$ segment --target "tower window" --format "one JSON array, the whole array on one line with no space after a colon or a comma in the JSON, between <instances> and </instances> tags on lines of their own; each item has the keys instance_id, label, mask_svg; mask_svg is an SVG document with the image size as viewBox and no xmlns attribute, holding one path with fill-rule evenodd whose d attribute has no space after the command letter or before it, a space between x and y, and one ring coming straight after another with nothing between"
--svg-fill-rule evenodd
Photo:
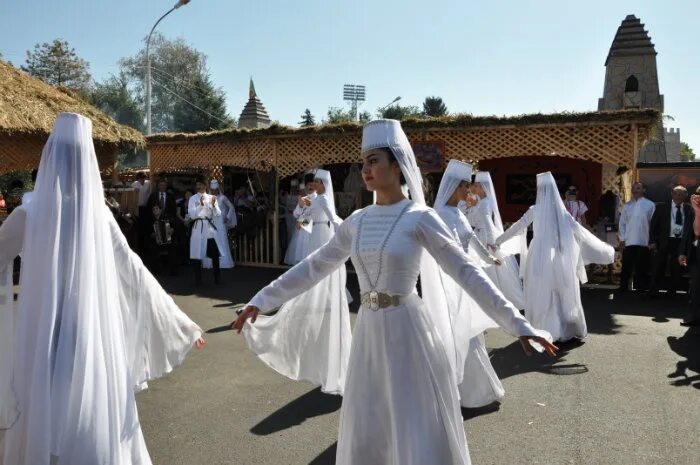
<instances>
[{"instance_id":1,"label":"tower window","mask_svg":"<svg viewBox=\"0 0 700 465\"><path fill-rule=\"evenodd\" d=\"M638 92L639 90L639 86L638 79L633 75L632 75L627 78L625 85L625 92Z\"/></svg>"}]
</instances>

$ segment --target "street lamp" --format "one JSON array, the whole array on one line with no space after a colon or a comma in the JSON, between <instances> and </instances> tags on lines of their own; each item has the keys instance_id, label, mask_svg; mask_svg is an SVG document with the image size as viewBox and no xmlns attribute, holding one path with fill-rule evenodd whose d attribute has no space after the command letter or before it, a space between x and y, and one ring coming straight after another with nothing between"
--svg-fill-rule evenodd
<instances>
[{"instance_id":1,"label":"street lamp","mask_svg":"<svg viewBox=\"0 0 700 465\"><path fill-rule=\"evenodd\" d=\"M151 37L155 29L160 22L173 11L189 3L192 0L179 0L174 6L156 21L151 30L147 39L146 57L147 59L146 92L146 107L147 129L147 135L151 135L152 130L151 127L151 86L152 88L151 78L150 42ZM148 154L148 163L150 168L150 154Z\"/></svg>"},{"instance_id":2,"label":"street lamp","mask_svg":"<svg viewBox=\"0 0 700 465\"><path fill-rule=\"evenodd\" d=\"M383 111L390 106L395 103L401 100L401 98L402 97L398 96L395 98L389 103L380 109L380 111Z\"/></svg>"}]
</instances>

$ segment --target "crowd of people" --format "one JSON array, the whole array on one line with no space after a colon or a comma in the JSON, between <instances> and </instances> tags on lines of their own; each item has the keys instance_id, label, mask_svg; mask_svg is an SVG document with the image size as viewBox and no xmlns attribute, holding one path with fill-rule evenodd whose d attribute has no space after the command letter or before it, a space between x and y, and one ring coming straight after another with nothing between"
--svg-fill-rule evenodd
<instances>
[{"instance_id":1,"label":"crowd of people","mask_svg":"<svg viewBox=\"0 0 700 465\"><path fill-rule=\"evenodd\" d=\"M485 350L484 330L499 327L519 340L525 353L543 352L553 357L561 345L588 335L579 284L587 282L587 264L611 265L615 249L585 228L586 207L570 186L563 197L551 172L538 173L535 204L516 222L504 229L491 175L483 170L472 177L472 165L452 159L443 175L432 209L426 205L422 177L411 146L398 121L378 120L365 124L362 140L362 180L376 202L342 220L337 213L331 173L320 168L304 178L303 192L283 204L291 232L286 261L296 265L256 294L231 324L263 362L291 379L307 379L328 393L343 395L336 458L337 465L365 463L415 465L430 463L468 465L470 461L460 407L478 407L501 401L506 394ZM150 463L133 394L181 363L191 347L203 347L202 330L181 311L131 249L113 214L120 206L101 186L89 119L75 114L60 114L43 152L34 190L0 227L0 385L0 428L7 428L2 463L17 465L67 463L76 465ZM214 282L220 282L220 268L233 266L227 231L239 225L238 209L258 210L260 203L242 190L230 201L217 181L197 177L194 191L177 200L165 180L158 180L154 191L144 174L132 184L140 196L136 229L138 251L151 268L177 270L185 244L197 284L202 282L202 269L213 268ZM677 186L668 205L657 205L644 198L644 185L636 182L618 220L623 256L622 292L633 287L657 295L665 266L691 267L691 311L684 324L698 324L700 192L686 205L687 191ZM345 263L350 258L360 283L360 313L351 329ZM20 292L15 312L12 295L11 263L21 252L23 261ZM604 226L607 231L615 216L605 195ZM672 271L668 294L680 288L678 270ZM645 276L650 250L656 253L652 277Z\"/></svg>"}]
</instances>

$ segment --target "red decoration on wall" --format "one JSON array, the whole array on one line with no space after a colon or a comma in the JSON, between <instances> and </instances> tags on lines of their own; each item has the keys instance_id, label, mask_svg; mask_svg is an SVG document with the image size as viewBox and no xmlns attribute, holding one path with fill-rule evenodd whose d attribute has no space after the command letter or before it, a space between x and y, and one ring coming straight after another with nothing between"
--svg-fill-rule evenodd
<instances>
[{"instance_id":1,"label":"red decoration on wall","mask_svg":"<svg viewBox=\"0 0 700 465\"><path fill-rule=\"evenodd\" d=\"M507 203L507 188L511 188L510 198L519 197L511 189L521 188L513 185L514 181L520 181L526 176L532 176L533 181L537 174L542 172L551 171L556 179L569 180L578 188L578 199L586 203L589 209L586 215L588 224L594 224L598 217L598 202L602 194L602 165L596 162L552 156L521 156L479 161L479 170L490 172L494 185L502 220L507 223L517 221L528 209L529 205ZM508 175L510 175L511 186L508 186ZM528 189L524 185L521 189Z\"/></svg>"}]
</instances>

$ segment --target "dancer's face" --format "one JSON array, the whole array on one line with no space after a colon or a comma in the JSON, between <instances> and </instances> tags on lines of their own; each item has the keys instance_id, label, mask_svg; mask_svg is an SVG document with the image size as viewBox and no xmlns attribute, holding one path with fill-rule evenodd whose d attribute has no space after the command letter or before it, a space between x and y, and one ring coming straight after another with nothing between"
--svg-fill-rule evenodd
<instances>
[{"instance_id":1,"label":"dancer's face","mask_svg":"<svg viewBox=\"0 0 700 465\"><path fill-rule=\"evenodd\" d=\"M385 150L381 149L374 149L365 153L361 172L363 180L366 186L367 190L372 191L384 190L398 186L400 187L401 171L397 162L390 160L389 154Z\"/></svg>"},{"instance_id":2,"label":"dancer's face","mask_svg":"<svg viewBox=\"0 0 700 465\"><path fill-rule=\"evenodd\" d=\"M456 190L456 193L460 201L467 201L468 196L470 192L470 185L471 183L467 181L462 181L458 186Z\"/></svg>"},{"instance_id":3,"label":"dancer's face","mask_svg":"<svg viewBox=\"0 0 700 465\"><path fill-rule=\"evenodd\" d=\"M317 194L324 194L326 191L325 187L322 180L317 178L314 181L314 185L316 189Z\"/></svg>"},{"instance_id":4,"label":"dancer's face","mask_svg":"<svg viewBox=\"0 0 700 465\"><path fill-rule=\"evenodd\" d=\"M471 193L480 197L481 198L485 197L486 195L480 183L476 182L471 184L470 189Z\"/></svg>"}]
</instances>

